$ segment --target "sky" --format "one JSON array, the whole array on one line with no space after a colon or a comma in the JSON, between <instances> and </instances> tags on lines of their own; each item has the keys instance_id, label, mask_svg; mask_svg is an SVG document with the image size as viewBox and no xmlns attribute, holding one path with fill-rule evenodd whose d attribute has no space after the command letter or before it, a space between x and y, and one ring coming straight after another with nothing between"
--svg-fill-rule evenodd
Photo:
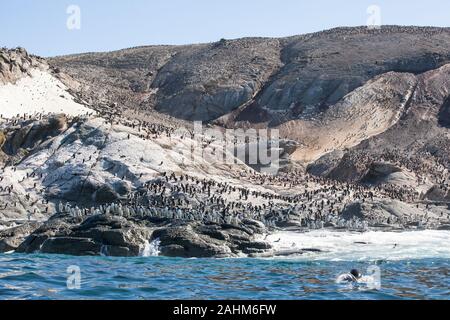
<instances>
[{"instance_id":1,"label":"sky","mask_svg":"<svg viewBox=\"0 0 450 320\"><path fill-rule=\"evenodd\" d=\"M450 0L346 0L342 1L326 0L188 0L3 0L0 9L0 47L24 47L31 53L46 57L73 53L107 51L143 45L203 43L217 41L222 38L231 39L251 36L272 37L282 37L313 32L340 26L355 26L366 25L372 13L368 13L368 8L373 5L378 5L380 22L384 25L450 26Z\"/></svg>"}]
</instances>

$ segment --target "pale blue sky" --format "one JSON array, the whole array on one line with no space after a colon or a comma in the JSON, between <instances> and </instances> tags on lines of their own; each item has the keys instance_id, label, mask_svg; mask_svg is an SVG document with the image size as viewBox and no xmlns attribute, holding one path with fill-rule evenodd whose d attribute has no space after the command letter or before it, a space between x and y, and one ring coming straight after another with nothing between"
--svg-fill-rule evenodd
<instances>
[{"instance_id":1,"label":"pale blue sky","mask_svg":"<svg viewBox=\"0 0 450 320\"><path fill-rule=\"evenodd\" d=\"M1 4L0 19L0 46L12 47L23 46L30 52L44 56L50 56L91 51L106 51L142 45L159 44L179 44L209 42L225 38L229 39L250 36L261 36L276 37L307 33L339 26L365 25L368 17L367 6L375 4L381 7L382 24L417 25L450 26L450 1L444 0L417 1L413 0L346 0L342 1L322 0L224 0L220 1L208 0L17 0L3 0ZM81 30L68 30L66 23L68 16L66 12L68 6L74 4L81 8Z\"/></svg>"}]
</instances>

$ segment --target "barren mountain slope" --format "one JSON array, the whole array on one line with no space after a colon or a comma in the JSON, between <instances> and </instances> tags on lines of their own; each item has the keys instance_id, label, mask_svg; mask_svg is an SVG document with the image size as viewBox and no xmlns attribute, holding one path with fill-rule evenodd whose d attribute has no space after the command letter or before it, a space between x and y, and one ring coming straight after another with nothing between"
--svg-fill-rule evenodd
<instances>
[{"instance_id":1,"label":"barren mountain slope","mask_svg":"<svg viewBox=\"0 0 450 320\"><path fill-rule=\"evenodd\" d=\"M253 98L280 64L280 55L279 41L270 39L242 39L230 41L224 40L216 43L186 46L156 46L137 48L108 53L88 54L54 58L50 62L82 83L81 91L85 97L95 97L94 102L107 104L117 102L130 107L152 108L178 118L190 120L210 120L215 119L239 107Z\"/></svg>"},{"instance_id":2,"label":"barren mountain slope","mask_svg":"<svg viewBox=\"0 0 450 320\"><path fill-rule=\"evenodd\" d=\"M325 156L314 164L310 165L310 170L317 174L326 175L334 179L347 180L364 180L368 173L373 173L374 160L386 161L396 165L404 172L409 171L414 172L417 176L417 185L423 184L427 185L438 184L444 186L450 183L448 170L450 166L450 133L445 123L450 119L446 116L448 99L450 92L450 65L446 65L438 69L426 72L416 77L417 85L404 113L399 121L385 131L364 141L347 152L336 156L332 161L329 155ZM380 180L384 180L384 175L379 175Z\"/></svg>"},{"instance_id":3,"label":"barren mountain slope","mask_svg":"<svg viewBox=\"0 0 450 320\"><path fill-rule=\"evenodd\" d=\"M339 28L317 33L280 39L243 39L191 46L170 46L135 48L110 53L79 55L55 58L49 62L83 83L83 95L105 105L118 102L128 107L159 111L182 119L197 120L212 120L229 127L278 127L283 138L296 140L298 148L291 148L291 162L308 166L311 173L342 180L353 180L371 182L390 182L426 190L447 180L449 144L448 129L450 120L447 65L450 61L450 30L443 28L386 26L377 31L364 28ZM395 164L402 168L388 169Z\"/></svg>"},{"instance_id":4,"label":"barren mountain slope","mask_svg":"<svg viewBox=\"0 0 450 320\"><path fill-rule=\"evenodd\" d=\"M0 122L0 230L0 252L7 251L78 254L137 255L147 242L160 239L165 256L220 256L265 254L270 246L254 237L278 229L303 230L330 228L357 230L377 229L449 229L450 214L449 161L450 148L449 125L450 64L446 63L446 49L434 45L434 41L446 40L448 31L443 29L390 27L377 31L339 29L317 34L284 39L245 39L192 46L135 48L112 53L79 55L52 59L50 68L44 60L30 56L22 49L1 51ZM275 126L287 140L270 142L270 153L281 152L284 172L274 175L257 173L258 166L250 167L234 154L238 150L246 151L253 141L231 136L232 147L203 132L196 138L192 131L192 124L179 119L218 119L227 126ZM345 58L307 54L312 60L301 67L293 57L303 49L309 52L330 52L334 40L346 41L347 36L363 47L347 53ZM399 36L418 39L420 48L407 46ZM308 164L307 173L284 165L289 159L298 167ZM383 44L371 52L362 45L363 41ZM316 73L327 79L318 81L299 77ZM328 85L333 77L342 84L337 91ZM301 112L293 112L291 99L302 105ZM365 72L380 65L391 65L369 75ZM365 60L382 54L382 63ZM252 121L234 121L252 114ZM350 70L341 69L345 62L353 64ZM273 91L273 100L260 104ZM396 57L385 57L382 48Z\"/></svg>"},{"instance_id":5,"label":"barren mountain slope","mask_svg":"<svg viewBox=\"0 0 450 320\"><path fill-rule=\"evenodd\" d=\"M371 30L365 27L355 28L338 28L314 34L283 39L282 61L285 66L271 79L253 105L249 107L251 111L247 117L245 112L237 119L244 120L260 120L252 117L255 110L259 112L262 120L268 120L274 123L300 118L310 119L319 112L336 103L348 93L361 86L369 80L378 75L389 72L405 72L417 74L440 67L450 61L450 33L449 29L387 26L377 30Z\"/></svg>"},{"instance_id":6,"label":"barren mountain slope","mask_svg":"<svg viewBox=\"0 0 450 320\"><path fill-rule=\"evenodd\" d=\"M342 99L345 95L364 84L375 76L392 71L417 74L440 67L450 61L450 30L441 28L409 27L386 26L377 31L364 28L340 28L307 35L278 39L252 38L233 40L222 40L217 43L185 46L155 46L136 48L107 53L96 53L59 57L50 60L51 64L66 72L84 84L82 89L85 96L100 98L96 100L106 104L118 102L127 106L155 109L179 118L193 120L214 120L235 110L231 119L231 126L235 121L268 122L274 125L295 119L312 119L319 113Z\"/></svg>"},{"instance_id":7,"label":"barren mountain slope","mask_svg":"<svg viewBox=\"0 0 450 320\"><path fill-rule=\"evenodd\" d=\"M301 145L292 156L293 160L305 162L310 162L333 150L341 150L358 145L360 142L385 131L397 122L403 113L410 98L414 91L417 81L414 75L407 73L387 73L375 78L346 96L338 103L332 106L318 116L314 121L306 120L293 120L280 125L281 136L286 136L298 141Z\"/></svg>"},{"instance_id":8,"label":"barren mountain slope","mask_svg":"<svg viewBox=\"0 0 450 320\"><path fill-rule=\"evenodd\" d=\"M67 87L56 77L54 73L45 60L28 54L24 48L18 48L13 50L0 49L0 118L6 117L7 118L19 115L36 113L63 112L67 114L74 115L84 113L93 112L69 92Z\"/></svg>"}]
</instances>

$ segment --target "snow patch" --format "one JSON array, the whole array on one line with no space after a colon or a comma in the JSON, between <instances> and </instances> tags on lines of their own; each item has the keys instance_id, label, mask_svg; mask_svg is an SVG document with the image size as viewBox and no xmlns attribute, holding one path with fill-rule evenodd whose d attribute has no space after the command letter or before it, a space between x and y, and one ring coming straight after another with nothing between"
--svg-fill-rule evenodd
<instances>
[{"instance_id":1,"label":"snow patch","mask_svg":"<svg viewBox=\"0 0 450 320\"><path fill-rule=\"evenodd\" d=\"M0 114L5 118L10 118L24 114L47 113L64 113L68 115L74 116L93 112L93 110L75 102L72 97L67 91L67 87L60 81L47 72L36 69L31 71L31 77L26 77L19 80L14 84L0 85Z\"/></svg>"}]
</instances>

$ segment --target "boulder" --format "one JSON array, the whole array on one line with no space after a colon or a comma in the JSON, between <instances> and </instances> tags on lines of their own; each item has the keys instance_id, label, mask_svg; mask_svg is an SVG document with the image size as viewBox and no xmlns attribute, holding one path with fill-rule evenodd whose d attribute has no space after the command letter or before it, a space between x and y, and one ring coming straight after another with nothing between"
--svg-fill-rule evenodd
<instances>
[{"instance_id":1,"label":"boulder","mask_svg":"<svg viewBox=\"0 0 450 320\"><path fill-rule=\"evenodd\" d=\"M61 114L59 115L52 115L45 119L44 120L31 122L24 126L9 133L4 145L4 151L10 155L15 155L21 149L31 149L50 138L57 136L62 131L67 128L68 121L65 115Z\"/></svg>"},{"instance_id":2,"label":"boulder","mask_svg":"<svg viewBox=\"0 0 450 320\"><path fill-rule=\"evenodd\" d=\"M429 189L426 193L424 197L427 200L435 201L440 202L450 202L450 190L445 189L439 186L439 185L435 185Z\"/></svg>"},{"instance_id":3,"label":"boulder","mask_svg":"<svg viewBox=\"0 0 450 320\"><path fill-rule=\"evenodd\" d=\"M178 227L172 227L156 230L152 236L152 240L156 239L160 239L161 253L162 255L172 257L184 257L188 258L195 257L204 257L202 258L231 255L230 249L225 245L224 241L218 240L204 235L198 234L193 230L191 226L180 226Z\"/></svg>"},{"instance_id":4,"label":"boulder","mask_svg":"<svg viewBox=\"0 0 450 320\"><path fill-rule=\"evenodd\" d=\"M110 203L116 201L119 197L119 196L115 190L109 185L102 185L98 190L97 189L93 195L93 201L99 204L108 203Z\"/></svg>"},{"instance_id":5,"label":"boulder","mask_svg":"<svg viewBox=\"0 0 450 320\"><path fill-rule=\"evenodd\" d=\"M6 137L4 132L2 131L0 131L0 150L3 147L6 141Z\"/></svg>"},{"instance_id":6,"label":"boulder","mask_svg":"<svg viewBox=\"0 0 450 320\"><path fill-rule=\"evenodd\" d=\"M31 233L42 224L38 222L30 222L24 224L17 227L6 229L0 231L0 253L16 250L28 235Z\"/></svg>"},{"instance_id":7,"label":"boulder","mask_svg":"<svg viewBox=\"0 0 450 320\"><path fill-rule=\"evenodd\" d=\"M17 247L17 252L26 253L39 252L57 254L77 255L138 256L147 242L158 240L161 255L171 257L203 257L223 257L238 256L244 254L260 254L270 249L270 244L257 240L255 236L266 232L265 226L260 222L248 219L243 221L240 226L192 221L183 221L170 219L141 217L127 217L108 214L102 214L86 217L72 217L66 214L56 214L34 230L29 230L30 234Z\"/></svg>"},{"instance_id":8,"label":"boulder","mask_svg":"<svg viewBox=\"0 0 450 320\"><path fill-rule=\"evenodd\" d=\"M66 217L54 217L30 235L18 248L18 252L31 253L37 251L47 253L52 253L74 255L98 255L102 254L114 256L135 256L139 255L140 249L144 244L145 240L149 238L149 233L146 229L136 225L132 222L120 217L108 215L96 215L83 220L76 220Z\"/></svg>"},{"instance_id":9,"label":"boulder","mask_svg":"<svg viewBox=\"0 0 450 320\"><path fill-rule=\"evenodd\" d=\"M44 241L39 251L43 253L56 254L63 254L79 256L84 255L99 255L101 250L101 245L97 243L91 239L86 238L60 237L53 238L49 238Z\"/></svg>"}]
</instances>

